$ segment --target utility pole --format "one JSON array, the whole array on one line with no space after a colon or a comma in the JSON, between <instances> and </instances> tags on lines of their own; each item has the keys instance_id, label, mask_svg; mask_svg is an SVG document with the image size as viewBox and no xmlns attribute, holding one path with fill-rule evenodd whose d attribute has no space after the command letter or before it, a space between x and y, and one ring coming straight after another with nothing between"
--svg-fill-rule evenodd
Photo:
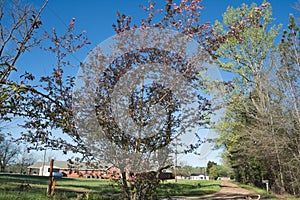
<instances>
[{"instance_id":1,"label":"utility pole","mask_svg":"<svg viewBox=\"0 0 300 200\"><path fill-rule=\"evenodd\" d=\"M177 153L178 155L177 148L177 138L175 138L175 163L174 172L175 178L175 182L177 182Z\"/></svg>"},{"instance_id":2,"label":"utility pole","mask_svg":"<svg viewBox=\"0 0 300 200\"><path fill-rule=\"evenodd\" d=\"M45 175L44 174L44 169L46 156L46 149L45 147L44 152L43 160L42 171L41 176Z\"/></svg>"}]
</instances>

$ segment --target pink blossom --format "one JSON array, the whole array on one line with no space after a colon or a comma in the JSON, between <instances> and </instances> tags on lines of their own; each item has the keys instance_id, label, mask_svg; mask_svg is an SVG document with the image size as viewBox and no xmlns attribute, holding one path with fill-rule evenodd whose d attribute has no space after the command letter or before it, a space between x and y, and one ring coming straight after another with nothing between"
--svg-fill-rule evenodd
<instances>
[{"instance_id":1,"label":"pink blossom","mask_svg":"<svg viewBox=\"0 0 300 200\"><path fill-rule=\"evenodd\" d=\"M260 11L262 9L258 7L255 7L254 10L256 11Z\"/></svg>"},{"instance_id":2,"label":"pink blossom","mask_svg":"<svg viewBox=\"0 0 300 200\"><path fill-rule=\"evenodd\" d=\"M265 7L272 5L268 2L265 2L267 3L264 3L260 6Z\"/></svg>"}]
</instances>

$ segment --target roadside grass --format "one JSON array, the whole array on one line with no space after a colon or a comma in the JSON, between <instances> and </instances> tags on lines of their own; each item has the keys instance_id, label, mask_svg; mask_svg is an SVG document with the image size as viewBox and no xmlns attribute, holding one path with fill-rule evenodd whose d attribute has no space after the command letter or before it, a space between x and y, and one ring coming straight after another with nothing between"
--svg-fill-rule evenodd
<instances>
[{"instance_id":1,"label":"roadside grass","mask_svg":"<svg viewBox=\"0 0 300 200\"><path fill-rule=\"evenodd\" d=\"M98 200L122 199L121 191L114 182L108 180L98 179L70 178L59 178L56 185L54 198L47 196L46 191L48 181L48 177L7 174L0 174L0 200L51 200L75 200L79 199ZM180 195L187 196L200 195L217 192L220 188L220 181L209 181L203 180L199 181L187 180L178 180L178 183L173 180L169 180L161 183L158 189L158 197L164 197Z\"/></svg>"},{"instance_id":2,"label":"roadside grass","mask_svg":"<svg viewBox=\"0 0 300 200\"><path fill-rule=\"evenodd\" d=\"M300 198L294 198L289 195L288 195L284 197L277 198L275 194L269 192L269 193L264 189L256 187L251 185L243 184L237 182L233 182L243 188L254 191L256 192L262 196L262 198L272 200L284 199L287 200L299 200Z\"/></svg>"}]
</instances>

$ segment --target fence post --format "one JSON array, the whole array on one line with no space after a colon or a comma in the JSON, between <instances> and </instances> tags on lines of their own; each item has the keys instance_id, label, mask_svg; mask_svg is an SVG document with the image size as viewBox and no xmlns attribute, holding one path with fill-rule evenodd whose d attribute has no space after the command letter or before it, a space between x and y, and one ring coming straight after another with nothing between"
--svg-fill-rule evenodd
<instances>
[{"instance_id":1,"label":"fence post","mask_svg":"<svg viewBox=\"0 0 300 200\"><path fill-rule=\"evenodd\" d=\"M52 189L53 181L53 171L54 159L51 159L50 162L50 169L49 174L50 172L48 182L47 194L50 195L51 195L52 191L51 193Z\"/></svg>"}]
</instances>

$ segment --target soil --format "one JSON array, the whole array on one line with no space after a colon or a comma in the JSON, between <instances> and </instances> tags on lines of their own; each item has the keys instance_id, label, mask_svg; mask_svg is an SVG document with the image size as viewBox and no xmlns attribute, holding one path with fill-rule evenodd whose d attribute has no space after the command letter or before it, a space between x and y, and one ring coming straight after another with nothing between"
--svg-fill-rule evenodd
<instances>
[{"instance_id":1,"label":"soil","mask_svg":"<svg viewBox=\"0 0 300 200\"><path fill-rule=\"evenodd\" d=\"M221 189L216 193L211 194L207 195L199 196L191 196L187 197L179 196L174 196L169 199L174 200L182 200L186 199L191 200L203 199L210 200L245 200L248 195L254 200L258 198L258 194L253 191L245 189L240 187L235 184L228 181L222 181L221 185Z\"/></svg>"}]
</instances>

